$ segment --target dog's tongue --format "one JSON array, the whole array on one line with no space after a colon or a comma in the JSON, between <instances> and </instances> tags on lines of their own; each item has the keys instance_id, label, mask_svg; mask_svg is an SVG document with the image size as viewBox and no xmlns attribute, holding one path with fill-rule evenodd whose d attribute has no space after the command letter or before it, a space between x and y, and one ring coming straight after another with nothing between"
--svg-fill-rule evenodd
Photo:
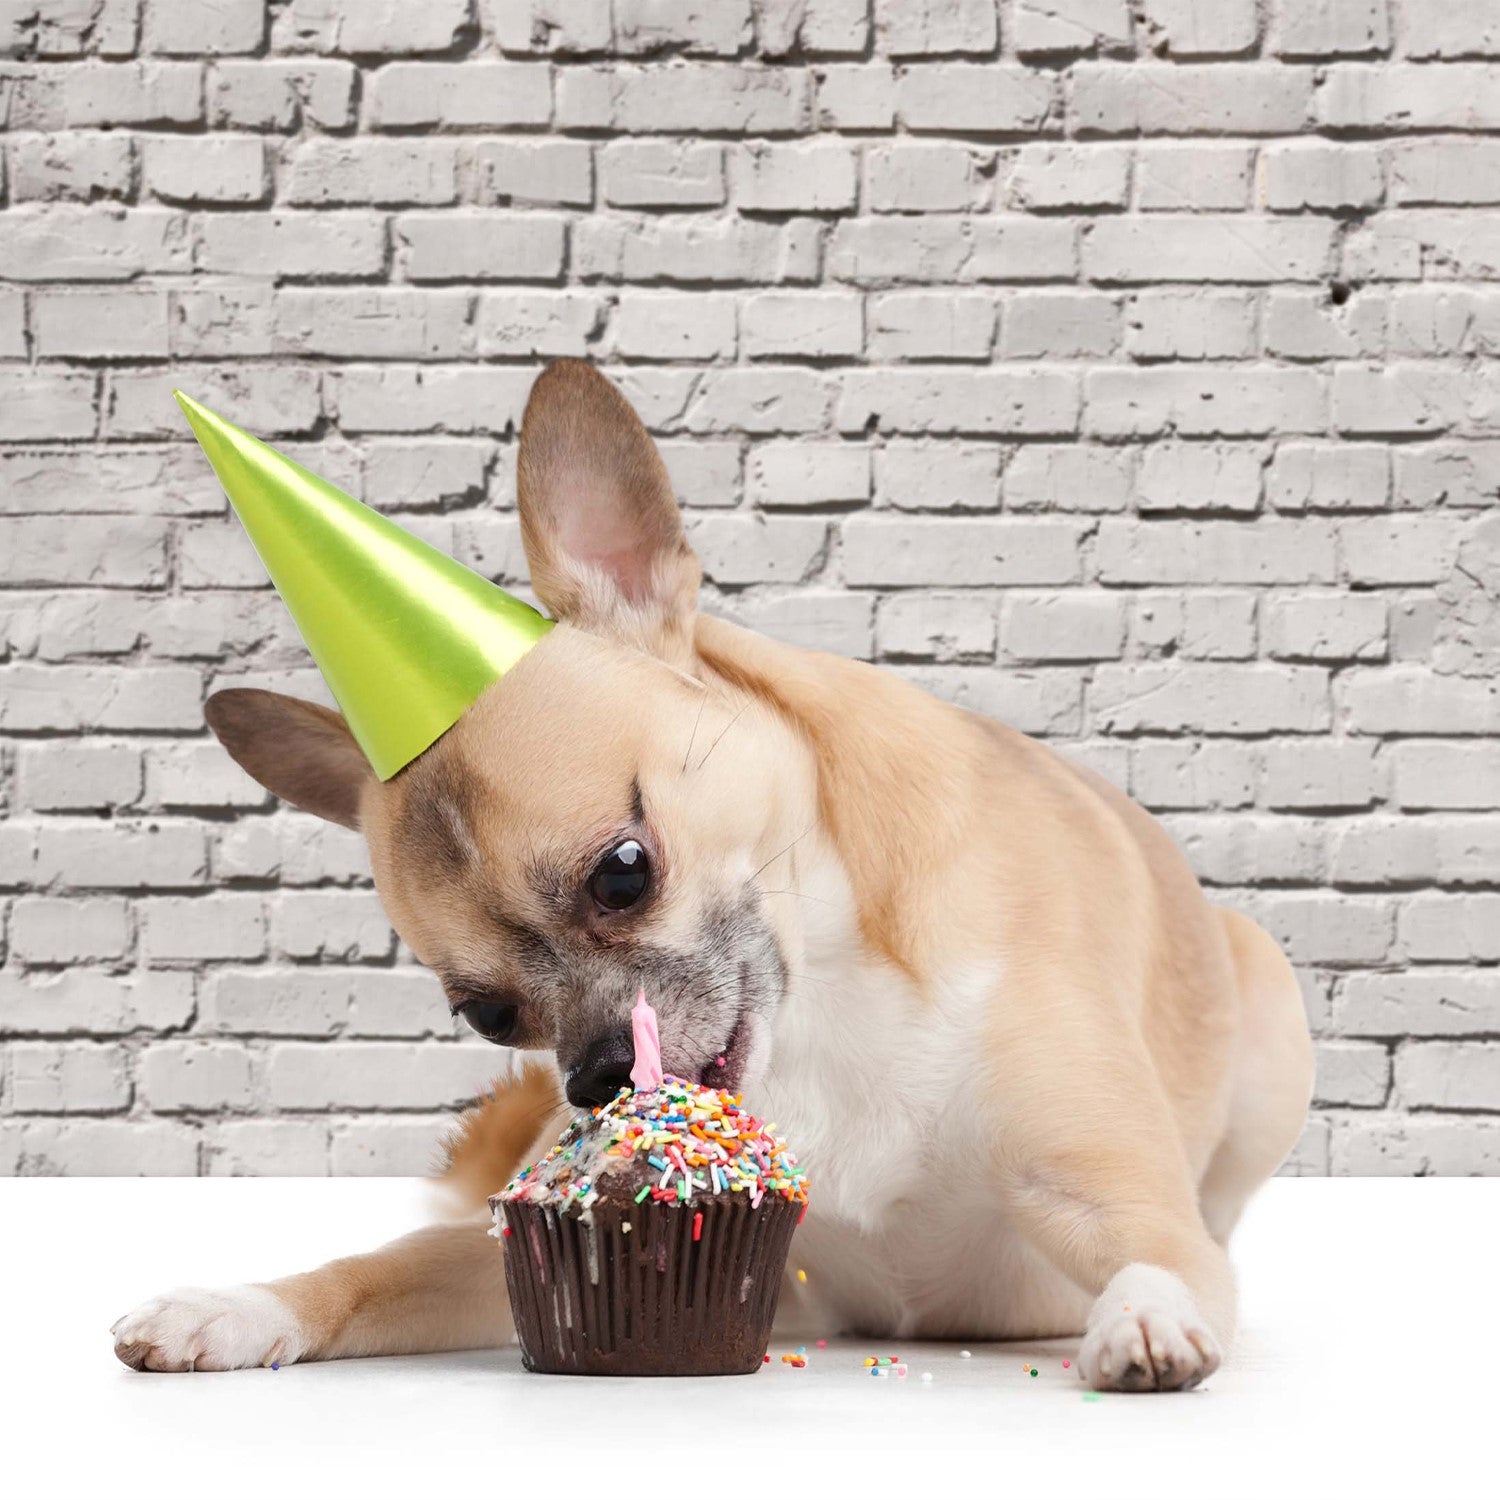
<instances>
[{"instance_id":1,"label":"dog's tongue","mask_svg":"<svg viewBox=\"0 0 1500 1500\"><path fill-rule=\"evenodd\" d=\"M643 987L639 992L632 1014L634 1049L634 1063L631 1073L632 1083L638 1092L655 1090L663 1081L657 1020L653 1007L647 1003Z\"/></svg>"}]
</instances>

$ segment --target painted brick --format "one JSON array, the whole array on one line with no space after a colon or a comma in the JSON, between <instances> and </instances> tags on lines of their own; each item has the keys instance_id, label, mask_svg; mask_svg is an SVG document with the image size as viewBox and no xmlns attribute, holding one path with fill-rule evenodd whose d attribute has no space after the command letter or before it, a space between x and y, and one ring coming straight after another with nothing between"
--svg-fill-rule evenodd
<instances>
[{"instance_id":1,"label":"painted brick","mask_svg":"<svg viewBox=\"0 0 1500 1500\"><path fill-rule=\"evenodd\" d=\"M1313 98L1312 70L1292 67L1270 70L1253 63L1172 66L1141 62L1127 65L1083 63L1073 70L1072 115L1077 132L1088 134L1276 135L1294 133L1308 124Z\"/></svg>"},{"instance_id":2,"label":"painted brick","mask_svg":"<svg viewBox=\"0 0 1500 1500\"><path fill-rule=\"evenodd\" d=\"M1387 647L1387 604L1382 596L1346 593L1321 595L1306 593L1294 597L1268 600L1264 609L1266 654L1281 660L1340 661L1351 659L1384 659Z\"/></svg>"},{"instance_id":3,"label":"painted brick","mask_svg":"<svg viewBox=\"0 0 1500 1500\"><path fill-rule=\"evenodd\" d=\"M892 57L961 53L989 53L997 46L999 31L997 0L874 0L876 39L881 50Z\"/></svg>"},{"instance_id":4,"label":"painted brick","mask_svg":"<svg viewBox=\"0 0 1500 1500\"><path fill-rule=\"evenodd\" d=\"M744 353L751 358L786 356L823 357L857 355L863 346L863 310L861 298L852 292L760 292L744 300L740 315Z\"/></svg>"},{"instance_id":5,"label":"painted brick","mask_svg":"<svg viewBox=\"0 0 1500 1500\"><path fill-rule=\"evenodd\" d=\"M453 45L462 28L469 24L472 0L434 0L415 8L401 0L293 0L285 15L278 17L278 40L285 46L354 55L444 51Z\"/></svg>"},{"instance_id":6,"label":"painted brick","mask_svg":"<svg viewBox=\"0 0 1500 1500\"><path fill-rule=\"evenodd\" d=\"M888 659L931 660L944 663L987 660L993 657L996 644L996 607L994 599L983 594L924 591L897 593L883 600L878 610L876 632L881 657Z\"/></svg>"},{"instance_id":7,"label":"painted brick","mask_svg":"<svg viewBox=\"0 0 1500 1500\"><path fill-rule=\"evenodd\" d=\"M135 141L130 136L104 132L65 132L53 134L18 133L11 136L9 152L9 188L12 201L47 200L75 200L93 202L102 199L129 197L135 181Z\"/></svg>"},{"instance_id":8,"label":"painted brick","mask_svg":"<svg viewBox=\"0 0 1500 1500\"><path fill-rule=\"evenodd\" d=\"M1005 469L1004 500L1007 509L1022 511L1116 511L1126 509L1132 492L1134 467L1131 454L1125 450L1088 447L1029 444L1019 449Z\"/></svg>"},{"instance_id":9,"label":"painted brick","mask_svg":"<svg viewBox=\"0 0 1500 1500\"><path fill-rule=\"evenodd\" d=\"M140 971L123 975L75 965L58 971L39 970L23 975L12 972L0 972L0 1024L10 1033L65 1036L78 1035L111 1036L138 1031L167 1032L189 1025L194 1013L194 976L188 972Z\"/></svg>"},{"instance_id":10,"label":"painted brick","mask_svg":"<svg viewBox=\"0 0 1500 1500\"><path fill-rule=\"evenodd\" d=\"M1378 65L1343 63L1330 66L1317 92L1317 117L1320 124L1338 128L1396 127L1402 131L1445 128L1475 130L1494 129L1500 121L1500 68L1487 64L1459 63L1441 67L1388 63Z\"/></svg>"},{"instance_id":11,"label":"painted brick","mask_svg":"<svg viewBox=\"0 0 1500 1500\"><path fill-rule=\"evenodd\" d=\"M876 493L883 504L905 510L993 510L999 507L1001 452L992 445L946 445L892 441L875 454Z\"/></svg>"},{"instance_id":12,"label":"painted brick","mask_svg":"<svg viewBox=\"0 0 1500 1500\"><path fill-rule=\"evenodd\" d=\"M1142 28L1159 55L1178 57L1232 56L1245 53L1255 46L1259 33L1259 19L1255 0L1217 0L1209 5L1196 0L1144 0L1141 12Z\"/></svg>"},{"instance_id":13,"label":"painted brick","mask_svg":"<svg viewBox=\"0 0 1500 1500\"><path fill-rule=\"evenodd\" d=\"M1104 437L1151 436L1172 430L1183 436L1260 436L1275 432L1304 433L1325 429L1327 404L1325 386L1313 371L1276 368L1190 367L1186 368L1097 369L1088 373L1085 384L1085 430Z\"/></svg>"},{"instance_id":14,"label":"painted brick","mask_svg":"<svg viewBox=\"0 0 1500 1500\"><path fill-rule=\"evenodd\" d=\"M914 65L901 70L896 81L896 115L910 130L970 133L1016 133L1059 129L1061 122L1056 86L1048 77L1000 64L943 63Z\"/></svg>"},{"instance_id":15,"label":"painted brick","mask_svg":"<svg viewBox=\"0 0 1500 1500\"><path fill-rule=\"evenodd\" d=\"M294 132L307 125L326 130L342 129L352 123L356 68L347 61L261 58L254 61L221 61L211 69L207 89L207 108L212 126L285 133Z\"/></svg>"},{"instance_id":16,"label":"painted brick","mask_svg":"<svg viewBox=\"0 0 1500 1500\"><path fill-rule=\"evenodd\" d=\"M1262 456L1257 448L1223 447L1212 444L1161 444L1150 447L1143 456L1137 486L1137 507L1141 512L1212 511L1256 512L1261 502Z\"/></svg>"},{"instance_id":17,"label":"painted brick","mask_svg":"<svg viewBox=\"0 0 1500 1500\"><path fill-rule=\"evenodd\" d=\"M1491 976L1464 970L1416 970L1403 973L1355 973L1342 980L1335 998L1334 1016L1342 1032L1350 1036L1381 1037L1468 1035L1500 1031L1500 989Z\"/></svg>"},{"instance_id":18,"label":"painted brick","mask_svg":"<svg viewBox=\"0 0 1500 1500\"><path fill-rule=\"evenodd\" d=\"M1072 359L1089 357L1106 358L1120 346L1122 318L1118 299L1109 295L1085 292L1040 290L1008 295L1001 305L999 352L1003 359Z\"/></svg>"},{"instance_id":19,"label":"painted brick","mask_svg":"<svg viewBox=\"0 0 1500 1500\"><path fill-rule=\"evenodd\" d=\"M29 965L75 964L80 962L122 960L131 944L130 923L124 899L99 897L23 897L16 900L10 910L9 931L11 953Z\"/></svg>"},{"instance_id":20,"label":"painted brick","mask_svg":"<svg viewBox=\"0 0 1500 1500\"><path fill-rule=\"evenodd\" d=\"M751 504L762 509L866 503L871 492L870 455L863 447L848 444L773 442L757 445L750 454L746 472L746 492Z\"/></svg>"},{"instance_id":21,"label":"painted brick","mask_svg":"<svg viewBox=\"0 0 1500 1500\"><path fill-rule=\"evenodd\" d=\"M1131 151L1126 146L1041 144L1021 146L1009 182L1010 201L1016 206L1031 211L1116 208L1124 206L1129 194Z\"/></svg>"},{"instance_id":22,"label":"painted brick","mask_svg":"<svg viewBox=\"0 0 1500 1500\"><path fill-rule=\"evenodd\" d=\"M88 1043L23 1042L9 1044L10 1066L9 1106L15 1113L106 1112L127 1107L130 1097L125 1050L117 1046Z\"/></svg>"},{"instance_id":23,"label":"painted brick","mask_svg":"<svg viewBox=\"0 0 1500 1500\"><path fill-rule=\"evenodd\" d=\"M294 148L285 164L281 190L284 200L292 205L407 204L431 205L455 203L457 196L457 148L444 140L399 139L354 141L315 139Z\"/></svg>"},{"instance_id":24,"label":"painted brick","mask_svg":"<svg viewBox=\"0 0 1500 1500\"><path fill-rule=\"evenodd\" d=\"M1143 211L1180 211L1194 209L1238 210L1246 207L1253 180L1254 151L1243 146L1196 141L1189 145L1170 143L1144 143L1136 149L1137 204Z\"/></svg>"},{"instance_id":25,"label":"painted brick","mask_svg":"<svg viewBox=\"0 0 1500 1500\"><path fill-rule=\"evenodd\" d=\"M809 220L792 220L784 224L744 219L652 219L639 222L593 218L580 221L573 230L574 273L585 279L651 282L800 282L814 279L820 241ZM434 216L433 235L443 233L443 216ZM557 269L561 270L560 227Z\"/></svg>"},{"instance_id":26,"label":"painted brick","mask_svg":"<svg viewBox=\"0 0 1500 1500\"><path fill-rule=\"evenodd\" d=\"M631 208L712 206L724 203L726 194L723 148L715 143L688 141L611 141L600 148L599 165L604 201L614 206Z\"/></svg>"},{"instance_id":27,"label":"painted brick","mask_svg":"<svg viewBox=\"0 0 1500 1500\"><path fill-rule=\"evenodd\" d=\"M1011 31L1016 50L1021 55L1079 54L1126 47L1131 39L1131 12L1126 0L1018 0Z\"/></svg>"},{"instance_id":28,"label":"painted brick","mask_svg":"<svg viewBox=\"0 0 1500 1500\"><path fill-rule=\"evenodd\" d=\"M742 148L731 157L731 178L735 199L741 208L754 211L819 212L847 210L853 206L856 194L856 163L854 153L839 141L818 141L807 144L787 145L760 143Z\"/></svg>"},{"instance_id":29,"label":"painted brick","mask_svg":"<svg viewBox=\"0 0 1500 1500\"><path fill-rule=\"evenodd\" d=\"M546 124L551 112L551 80L548 68L531 65L470 60L460 63L393 63L377 71L368 88L367 121L375 129L449 128L461 130L487 130Z\"/></svg>"},{"instance_id":30,"label":"painted brick","mask_svg":"<svg viewBox=\"0 0 1500 1500\"><path fill-rule=\"evenodd\" d=\"M347 212L316 214L278 211L267 214L216 214L204 217L198 263L204 271L256 277L325 278L366 277L382 271L386 257L384 220L376 214L355 210Z\"/></svg>"},{"instance_id":31,"label":"painted brick","mask_svg":"<svg viewBox=\"0 0 1500 1500\"><path fill-rule=\"evenodd\" d=\"M1397 805L1412 810L1468 808L1485 809L1500 807L1500 759L1486 743L1427 741L1407 741L1392 746L1390 754Z\"/></svg>"},{"instance_id":32,"label":"painted brick","mask_svg":"<svg viewBox=\"0 0 1500 1500\"><path fill-rule=\"evenodd\" d=\"M520 139L479 142L473 149L473 163L479 179L475 192L476 201L485 206L543 204L588 207L593 201L593 156L588 142Z\"/></svg>"},{"instance_id":33,"label":"painted brick","mask_svg":"<svg viewBox=\"0 0 1500 1500\"><path fill-rule=\"evenodd\" d=\"M1272 51L1280 57L1297 59L1377 54L1388 51L1391 44L1388 0L1280 0L1271 32Z\"/></svg>"},{"instance_id":34,"label":"painted brick","mask_svg":"<svg viewBox=\"0 0 1500 1500\"><path fill-rule=\"evenodd\" d=\"M1279 445L1265 477L1267 502L1279 512L1383 510L1388 505L1390 486L1388 452L1383 446L1351 444L1330 445L1292 442Z\"/></svg>"},{"instance_id":35,"label":"painted brick","mask_svg":"<svg viewBox=\"0 0 1500 1500\"><path fill-rule=\"evenodd\" d=\"M1386 1102L1391 1083L1391 1057L1383 1046L1365 1042L1320 1039L1315 1050L1314 1104L1369 1108L1378 1108Z\"/></svg>"},{"instance_id":36,"label":"painted brick","mask_svg":"<svg viewBox=\"0 0 1500 1500\"><path fill-rule=\"evenodd\" d=\"M1108 283L1137 283L1161 280L1257 282L1317 280L1326 273L1331 261L1333 232L1330 226L1311 219L1287 220L1166 215L1137 218L1100 219L1085 225L1081 237L1084 274L1092 280Z\"/></svg>"},{"instance_id":37,"label":"painted brick","mask_svg":"<svg viewBox=\"0 0 1500 1500\"><path fill-rule=\"evenodd\" d=\"M139 1060L138 1075L143 1104L154 1113L211 1110L241 1110L252 1106L252 1056L242 1044L199 1041L176 1041L159 1043L146 1049Z\"/></svg>"},{"instance_id":38,"label":"painted brick","mask_svg":"<svg viewBox=\"0 0 1500 1500\"><path fill-rule=\"evenodd\" d=\"M870 297L867 302L867 350L872 359L881 361L974 359L987 361L993 345L995 330L995 303L987 293L974 292L908 291Z\"/></svg>"},{"instance_id":39,"label":"painted brick","mask_svg":"<svg viewBox=\"0 0 1500 1500\"><path fill-rule=\"evenodd\" d=\"M949 519L916 521L869 516L849 518L842 526L842 558L845 581L851 584L901 586L920 584L986 586L1074 582L1079 571L1078 530L1072 523L1024 519Z\"/></svg>"},{"instance_id":40,"label":"painted brick","mask_svg":"<svg viewBox=\"0 0 1500 1500\"><path fill-rule=\"evenodd\" d=\"M1451 59L1469 57L1500 57L1500 17L1486 0L1455 0L1439 8L1425 4L1420 0L1397 0L1405 55L1417 59Z\"/></svg>"},{"instance_id":41,"label":"painted brick","mask_svg":"<svg viewBox=\"0 0 1500 1500\"><path fill-rule=\"evenodd\" d=\"M1233 741L1212 740L1176 742L1142 742L1132 747L1130 758L1130 790L1147 807L1158 810L1178 808L1241 808L1254 802L1257 774L1256 753L1251 746Z\"/></svg>"},{"instance_id":42,"label":"painted brick","mask_svg":"<svg viewBox=\"0 0 1500 1500\"><path fill-rule=\"evenodd\" d=\"M867 206L876 213L925 213L963 210L982 206L989 193L989 160L983 155L954 144L925 141L908 141L866 151ZM852 181L846 200L808 206L841 208L853 205Z\"/></svg>"},{"instance_id":43,"label":"painted brick","mask_svg":"<svg viewBox=\"0 0 1500 1500\"><path fill-rule=\"evenodd\" d=\"M392 238L396 254L408 277L414 281L521 280L555 280L563 265L565 228L562 220L547 215L494 212L456 215L412 213L398 215L392 222Z\"/></svg>"},{"instance_id":44,"label":"painted brick","mask_svg":"<svg viewBox=\"0 0 1500 1500\"><path fill-rule=\"evenodd\" d=\"M262 0L216 0L212 3L185 3L181 0L145 0L143 11L143 51L184 57L257 52L264 41L268 10Z\"/></svg>"},{"instance_id":45,"label":"painted brick","mask_svg":"<svg viewBox=\"0 0 1500 1500\"><path fill-rule=\"evenodd\" d=\"M474 324L475 350L484 356L586 356L604 318L601 298L581 292L529 289L513 291L486 291L478 296ZM467 477L473 449L466 451L462 466ZM480 481L477 474L463 486L468 490Z\"/></svg>"},{"instance_id":46,"label":"painted brick","mask_svg":"<svg viewBox=\"0 0 1500 1500\"><path fill-rule=\"evenodd\" d=\"M566 69L558 74L554 105L554 124L561 129L615 129L626 133L701 132L765 134L795 131L806 125L810 107L810 78L799 70L754 70L733 63L679 62L663 67L625 65Z\"/></svg>"},{"instance_id":47,"label":"painted brick","mask_svg":"<svg viewBox=\"0 0 1500 1500\"><path fill-rule=\"evenodd\" d=\"M1195 289L1189 292L1146 290L1132 294L1125 303L1123 326L1125 352L1137 360L1192 360L1238 358L1250 355L1255 347L1256 308L1253 300L1242 291Z\"/></svg>"},{"instance_id":48,"label":"painted brick","mask_svg":"<svg viewBox=\"0 0 1500 1500\"><path fill-rule=\"evenodd\" d=\"M1187 593L1151 592L1136 595L1132 635L1137 650L1147 656L1192 659L1247 659L1254 656L1256 643L1255 597L1240 591L1204 592Z\"/></svg>"},{"instance_id":49,"label":"painted brick","mask_svg":"<svg viewBox=\"0 0 1500 1500\"><path fill-rule=\"evenodd\" d=\"M1500 1045L1493 1042L1433 1042L1409 1042L1396 1049L1394 1086L1402 1102L1410 1106L1482 1110L1500 1109Z\"/></svg>"},{"instance_id":50,"label":"painted brick","mask_svg":"<svg viewBox=\"0 0 1500 1500\"><path fill-rule=\"evenodd\" d=\"M166 202L223 204L260 202L266 194L268 182L264 143L253 137L214 136L197 138L148 138L144 145L143 184L152 195Z\"/></svg>"},{"instance_id":51,"label":"painted brick","mask_svg":"<svg viewBox=\"0 0 1500 1500\"><path fill-rule=\"evenodd\" d=\"M1079 391L1072 376L1056 370L936 371L930 374L898 368L852 372L843 383L836 420L841 431L864 431L872 423L882 432L941 433L1064 435L1076 429Z\"/></svg>"},{"instance_id":52,"label":"painted brick","mask_svg":"<svg viewBox=\"0 0 1500 1500\"><path fill-rule=\"evenodd\" d=\"M1123 652L1126 616L1124 600L1117 596L1069 590L1054 594L1029 595L1011 592L1004 602L1000 638L1002 654L1010 660L1033 663L1070 662L1118 658Z\"/></svg>"},{"instance_id":53,"label":"painted brick","mask_svg":"<svg viewBox=\"0 0 1500 1500\"><path fill-rule=\"evenodd\" d=\"M1268 146L1261 155L1264 203L1276 211L1329 210L1366 210L1380 203L1384 193L1384 172L1380 151L1371 147L1332 145L1314 141Z\"/></svg>"}]
</instances>

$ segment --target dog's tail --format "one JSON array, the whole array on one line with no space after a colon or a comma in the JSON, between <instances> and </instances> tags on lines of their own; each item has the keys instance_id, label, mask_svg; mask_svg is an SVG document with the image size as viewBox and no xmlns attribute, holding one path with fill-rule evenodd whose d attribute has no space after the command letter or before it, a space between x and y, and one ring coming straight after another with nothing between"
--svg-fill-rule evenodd
<instances>
[{"instance_id":1,"label":"dog's tail","mask_svg":"<svg viewBox=\"0 0 1500 1500\"><path fill-rule=\"evenodd\" d=\"M483 1210L487 1196L505 1186L520 1168L539 1154L542 1142L555 1136L563 1124L564 1102L556 1070L536 1061L527 1061L512 1078L500 1081L458 1120L446 1143L442 1177L464 1211Z\"/></svg>"}]
</instances>

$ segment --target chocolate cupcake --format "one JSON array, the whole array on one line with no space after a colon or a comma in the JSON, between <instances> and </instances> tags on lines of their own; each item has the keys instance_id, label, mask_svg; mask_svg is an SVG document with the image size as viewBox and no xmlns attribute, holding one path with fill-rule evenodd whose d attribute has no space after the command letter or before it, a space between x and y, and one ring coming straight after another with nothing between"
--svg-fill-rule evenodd
<instances>
[{"instance_id":1,"label":"chocolate cupcake","mask_svg":"<svg viewBox=\"0 0 1500 1500\"><path fill-rule=\"evenodd\" d=\"M507 1283L525 1366L546 1373L642 1375L750 1374L763 1364L792 1234L806 1209L806 1176L780 1138L743 1108L739 1097L667 1076L653 1088L622 1091L610 1104L575 1119L549 1154L489 1200L504 1244Z\"/></svg>"}]
</instances>

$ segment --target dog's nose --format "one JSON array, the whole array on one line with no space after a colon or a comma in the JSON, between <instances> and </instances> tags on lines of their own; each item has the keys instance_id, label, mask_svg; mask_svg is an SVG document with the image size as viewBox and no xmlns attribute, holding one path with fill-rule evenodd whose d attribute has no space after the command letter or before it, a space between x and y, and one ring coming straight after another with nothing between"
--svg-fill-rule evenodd
<instances>
[{"instance_id":1,"label":"dog's nose","mask_svg":"<svg viewBox=\"0 0 1500 1500\"><path fill-rule=\"evenodd\" d=\"M566 1075L566 1093L570 1102L577 1107L598 1107L612 1100L622 1086L630 1086L634 1054L632 1034L626 1027L592 1039Z\"/></svg>"}]
</instances>

